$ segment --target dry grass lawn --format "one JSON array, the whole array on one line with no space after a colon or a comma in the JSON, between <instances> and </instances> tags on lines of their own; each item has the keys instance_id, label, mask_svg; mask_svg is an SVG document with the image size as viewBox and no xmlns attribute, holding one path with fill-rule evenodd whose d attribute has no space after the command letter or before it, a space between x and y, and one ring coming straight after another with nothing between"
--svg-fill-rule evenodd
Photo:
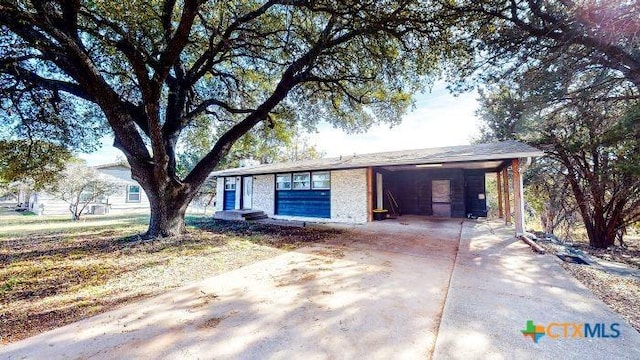
<instances>
[{"instance_id":1,"label":"dry grass lawn","mask_svg":"<svg viewBox=\"0 0 640 360\"><path fill-rule=\"evenodd\" d=\"M201 217L188 217L189 233L183 236L142 242L137 234L145 231L148 217L139 215L115 217L107 216L87 216L84 220L73 222L68 216L42 217L22 215L0 208L0 302L0 345L12 342L46 331L145 297L155 295L176 287L277 255L300 246L303 242L318 240L332 236L336 231L331 231L219 222Z\"/></svg>"}]
</instances>

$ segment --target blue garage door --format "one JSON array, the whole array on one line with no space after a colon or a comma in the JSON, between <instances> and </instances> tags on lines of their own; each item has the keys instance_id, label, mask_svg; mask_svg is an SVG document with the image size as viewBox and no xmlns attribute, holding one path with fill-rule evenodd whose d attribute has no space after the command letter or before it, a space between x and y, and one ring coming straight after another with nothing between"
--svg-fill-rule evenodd
<instances>
[{"instance_id":1,"label":"blue garage door","mask_svg":"<svg viewBox=\"0 0 640 360\"><path fill-rule=\"evenodd\" d=\"M280 190L276 192L276 215L282 215L308 217L327 218L331 218L330 207L330 190Z\"/></svg>"},{"instance_id":2,"label":"blue garage door","mask_svg":"<svg viewBox=\"0 0 640 360\"><path fill-rule=\"evenodd\" d=\"M235 209L236 195L236 191L234 190L226 190L228 191L224 191L224 197L223 210L231 210Z\"/></svg>"}]
</instances>

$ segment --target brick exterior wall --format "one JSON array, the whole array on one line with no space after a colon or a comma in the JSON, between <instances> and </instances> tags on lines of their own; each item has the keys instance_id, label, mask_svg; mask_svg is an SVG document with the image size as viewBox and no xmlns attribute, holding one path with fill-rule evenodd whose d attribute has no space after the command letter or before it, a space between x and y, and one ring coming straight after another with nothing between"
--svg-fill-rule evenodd
<instances>
[{"instance_id":1,"label":"brick exterior wall","mask_svg":"<svg viewBox=\"0 0 640 360\"><path fill-rule=\"evenodd\" d=\"M223 211L223 204L224 182L224 177L218 177L216 180L216 198L215 211Z\"/></svg>"},{"instance_id":2,"label":"brick exterior wall","mask_svg":"<svg viewBox=\"0 0 640 360\"><path fill-rule=\"evenodd\" d=\"M275 187L275 175L270 174L268 175L260 175L254 176L253 185L253 204L252 209L262 211L270 217L274 215Z\"/></svg>"},{"instance_id":3,"label":"brick exterior wall","mask_svg":"<svg viewBox=\"0 0 640 360\"><path fill-rule=\"evenodd\" d=\"M362 169L342 170L335 170L331 172L331 221L337 222L358 223L366 223L368 218L367 199L367 170L363 168Z\"/></svg>"}]
</instances>

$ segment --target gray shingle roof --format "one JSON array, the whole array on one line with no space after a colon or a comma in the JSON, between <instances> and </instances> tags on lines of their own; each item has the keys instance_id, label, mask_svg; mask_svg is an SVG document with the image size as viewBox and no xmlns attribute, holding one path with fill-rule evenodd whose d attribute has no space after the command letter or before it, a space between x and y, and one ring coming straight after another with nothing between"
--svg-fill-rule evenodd
<instances>
[{"instance_id":1,"label":"gray shingle roof","mask_svg":"<svg viewBox=\"0 0 640 360\"><path fill-rule=\"evenodd\" d=\"M215 176L253 175L286 172L358 168L373 166L383 166L444 163L497 160L543 156L544 154L541 150L517 141L510 140L501 142L469 145L385 152L327 158L294 162L267 164L216 171L210 175Z\"/></svg>"}]
</instances>

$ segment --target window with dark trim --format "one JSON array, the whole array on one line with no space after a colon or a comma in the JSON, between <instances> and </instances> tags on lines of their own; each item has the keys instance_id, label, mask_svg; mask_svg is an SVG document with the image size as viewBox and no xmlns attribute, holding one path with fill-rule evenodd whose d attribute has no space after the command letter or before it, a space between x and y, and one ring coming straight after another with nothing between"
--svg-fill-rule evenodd
<instances>
[{"instance_id":1,"label":"window with dark trim","mask_svg":"<svg viewBox=\"0 0 640 360\"><path fill-rule=\"evenodd\" d=\"M136 185L128 185L127 188L127 196L126 198L127 202L133 203L136 202L141 202L140 186Z\"/></svg>"},{"instance_id":2,"label":"window with dark trim","mask_svg":"<svg viewBox=\"0 0 640 360\"><path fill-rule=\"evenodd\" d=\"M224 189L227 190L235 190L236 188L236 178L234 177L226 177L224 181Z\"/></svg>"},{"instance_id":3,"label":"window with dark trim","mask_svg":"<svg viewBox=\"0 0 640 360\"><path fill-rule=\"evenodd\" d=\"M308 190L312 189L317 190L330 190L331 186L331 178L330 171L321 171L317 172L308 172L288 174L276 174L276 190Z\"/></svg>"},{"instance_id":4,"label":"window with dark trim","mask_svg":"<svg viewBox=\"0 0 640 360\"><path fill-rule=\"evenodd\" d=\"M312 175L312 188L315 189L323 189L325 190L330 189L330 174L329 170L324 172L313 172Z\"/></svg>"},{"instance_id":5,"label":"window with dark trim","mask_svg":"<svg viewBox=\"0 0 640 360\"><path fill-rule=\"evenodd\" d=\"M291 190L292 186L291 179L291 174L277 174L276 177L276 189L279 190Z\"/></svg>"},{"instance_id":6,"label":"window with dark trim","mask_svg":"<svg viewBox=\"0 0 640 360\"><path fill-rule=\"evenodd\" d=\"M311 177L309 172L304 172L306 173L294 173L293 176L293 180L292 182L294 191L295 190L306 190L310 189L310 177Z\"/></svg>"}]
</instances>

